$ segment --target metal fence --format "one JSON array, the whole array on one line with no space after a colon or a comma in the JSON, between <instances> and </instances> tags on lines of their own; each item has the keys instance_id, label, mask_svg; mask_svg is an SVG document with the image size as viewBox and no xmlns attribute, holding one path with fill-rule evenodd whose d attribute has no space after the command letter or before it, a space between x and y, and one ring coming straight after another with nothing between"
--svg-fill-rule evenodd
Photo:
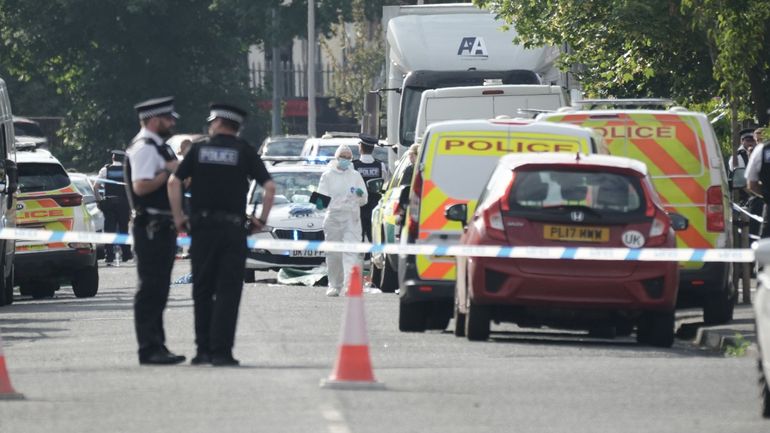
<instances>
[{"instance_id":1,"label":"metal fence","mask_svg":"<svg viewBox=\"0 0 770 433\"><path fill-rule=\"evenodd\" d=\"M282 62L279 66L281 98L302 97L307 97L307 68L305 64L286 62ZM250 73L252 89L272 92L272 83L273 79L271 62L265 63L250 63ZM335 96L333 87L334 69L327 65L319 65L316 71L316 80L317 96Z\"/></svg>"}]
</instances>

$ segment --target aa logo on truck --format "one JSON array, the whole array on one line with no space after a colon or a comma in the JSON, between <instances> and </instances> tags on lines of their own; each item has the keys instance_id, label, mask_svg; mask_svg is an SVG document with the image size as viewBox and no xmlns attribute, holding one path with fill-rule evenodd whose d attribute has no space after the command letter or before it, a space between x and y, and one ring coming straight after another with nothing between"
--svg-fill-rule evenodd
<instances>
[{"instance_id":1,"label":"aa logo on truck","mask_svg":"<svg viewBox=\"0 0 770 433\"><path fill-rule=\"evenodd\" d=\"M458 50L457 55L469 58L478 59L484 59L488 58L488 53L483 37L464 37L461 42Z\"/></svg>"}]
</instances>

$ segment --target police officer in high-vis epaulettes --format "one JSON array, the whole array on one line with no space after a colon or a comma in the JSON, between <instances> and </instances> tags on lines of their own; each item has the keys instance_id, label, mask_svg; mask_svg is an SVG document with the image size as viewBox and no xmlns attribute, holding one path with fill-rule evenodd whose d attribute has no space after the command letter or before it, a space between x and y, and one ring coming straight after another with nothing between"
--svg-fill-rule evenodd
<instances>
[{"instance_id":1,"label":"police officer in high-vis epaulettes","mask_svg":"<svg viewBox=\"0 0 770 433\"><path fill-rule=\"evenodd\" d=\"M247 232L260 230L265 226L273 201L276 187L254 147L239 137L238 133L246 115L244 110L228 104L212 104L208 123L209 139L194 143L167 184L177 230L189 230L191 237L191 260L193 276L193 292L197 354L191 364L211 364L215 366L236 366L240 363L232 355L247 252ZM257 180L264 192L260 217L246 215L247 195L251 180ZM182 204L182 184L187 179L192 179L193 191L189 218L184 215Z\"/></svg>"},{"instance_id":2,"label":"police officer in high-vis epaulettes","mask_svg":"<svg viewBox=\"0 0 770 433\"><path fill-rule=\"evenodd\" d=\"M131 210L127 196L127 191L125 185L124 167L125 151L121 150L111 150L112 162L106 165L98 172L94 190L98 201L97 207L104 213L104 233L127 233ZM116 254L116 250L120 247L122 260L127 261L132 260L132 253L129 245L105 245L105 262L107 266L113 266ZM103 197L99 191L102 184L104 191Z\"/></svg>"},{"instance_id":3,"label":"police officer in high-vis epaulettes","mask_svg":"<svg viewBox=\"0 0 770 433\"><path fill-rule=\"evenodd\" d=\"M389 178L386 164L380 161L375 160L372 154L375 146L378 142L376 137L365 134L359 134L359 144L360 158L353 161L353 166L361 175L365 183L373 179L382 179L385 183ZM372 242L372 223L371 219L373 210L377 205L382 195L375 191L369 191L367 203L360 208L361 214L362 241Z\"/></svg>"},{"instance_id":4,"label":"police officer in high-vis epaulettes","mask_svg":"<svg viewBox=\"0 0 770 433\"><path fill-rule=\"evenodd\" d=\"M184 362L185 357L171 352L166 348L163 324L163 314L168 298L172 269L176 252L176 232L174 226L166 188L168 179L179 164L173 149L164 141L171 136L178 116L175 112L172 97L147 100L134 106L141 122L141 129L127 150L125 169L126 188L135 216L133 223L133 235L139 286L135 297L134 312L140 364L155 364L164 365Z\"/></svg>"}]
</instances>

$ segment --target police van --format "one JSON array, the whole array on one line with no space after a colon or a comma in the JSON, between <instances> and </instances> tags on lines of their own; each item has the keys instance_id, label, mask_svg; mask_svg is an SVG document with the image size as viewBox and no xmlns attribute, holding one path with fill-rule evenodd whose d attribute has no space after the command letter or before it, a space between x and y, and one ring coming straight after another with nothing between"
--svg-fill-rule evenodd
<instances>
[{"instance_id":1,"label":"police van","mask_svg":"<svg viewBox=\"0 0 770 433\"><path fill-rule=\"evenodd\" d=\"M17 187L17 173L14 143L15 139L13 119L7 88L4 81L0 78L0 229L7 227L14 227L16 219L15 209L16 205L15 194ZM15 250L15 240L0 240L0 306L9 304L13 302L13 275Z\"/></svg>"},{"instance_id":2,"label":"police van","mask_svg":"<svg viewBox=\"0 0 770 433\"><path fill-rule=\"evenodd\" d=\"M490 119L502 116L516 117L520 115L524 117L535 117L536 114L553 111L566 105L566 99L564 91L560 86L542 85L500 85L486 84L482 86L453 87L427 90L422 93L415 133L415 137L422 137L428 125L441 121L464 119ZM487 79L486 83L495 83Z\"/></svg>"},{"instance_id":3,"label":"police van","mask_svg":"<svg viewBox=\"0 0 770 433\"><path fill-rule=\"evenodd\" d=\"M600 109L578 109L566 107L559 112L540 115L539 119L593 128L605 138L611 154L633 158L644 162L649 169L652 181L663 201L667 211L681 214L689 220L689 229L677 232L677 247L682 248L728 248L732 246L732 216L726 172L719 144L715 133L705 114L687 110L681 107L661 108L666 100L596 100L581 102ZM703 307L704 323L716 324L729 322L732 318L736 293L732 283L732 266L728 263L709 263L687 262L680 264L680 305L698 305Z\"/></svg>"},{"instance_id":4,"label":"police van","mask_svg":"<svg viewBox=\"0 0 770 433\"><path fill-rule=\"evenodd\" d=\"M591 129L569 125L558 125L526 119L496 119L492 120L463 120L434 123L427 128L418 157L411 184L406 219L400 242L435 245L456 245L464 231L460 222L447 220L444 214L446 208L457 203L468 203L468 215L473 215L477 201L490 175L501 157L508 154L555 152L590 154L607 152L601 136ZM420 332L426 329L445 329L451 319L455 287L456 266L454 256L400 255L398 262L398 275L400 294L399 327L401 331Z\"/></svg>"}]
</instances>

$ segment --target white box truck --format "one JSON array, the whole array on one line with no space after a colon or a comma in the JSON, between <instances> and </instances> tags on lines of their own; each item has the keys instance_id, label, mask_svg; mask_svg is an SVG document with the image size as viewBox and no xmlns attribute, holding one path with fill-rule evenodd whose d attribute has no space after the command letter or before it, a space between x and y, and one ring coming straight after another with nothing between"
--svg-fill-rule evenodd
<instances>
[{"instance_id":1,"label":"white box truck","mask_svg":"<svg viewBox=\"0 0 770 433\"><path fill-rule=\"evenodd\" d=\"M414 134L422 93L426 90L439 88L482 85L485 80L495 80L503 84L520 84L537 85L546 84L565 85L566 80L554 64L560 52L554 47L527 49L512 42L516 34L513 29L503 30L504 22L497 19L494 14L470 4L441 4L413 6L384 6L383 11L383 26L386 30L386 87L378 90L380 95L387 91L387 144L398 146L399 154L414 142ZM370 97L367 101L367 114L364 120L364 131L378 134L379 124L376 105Z\"/></svg>"}]
</instances>

